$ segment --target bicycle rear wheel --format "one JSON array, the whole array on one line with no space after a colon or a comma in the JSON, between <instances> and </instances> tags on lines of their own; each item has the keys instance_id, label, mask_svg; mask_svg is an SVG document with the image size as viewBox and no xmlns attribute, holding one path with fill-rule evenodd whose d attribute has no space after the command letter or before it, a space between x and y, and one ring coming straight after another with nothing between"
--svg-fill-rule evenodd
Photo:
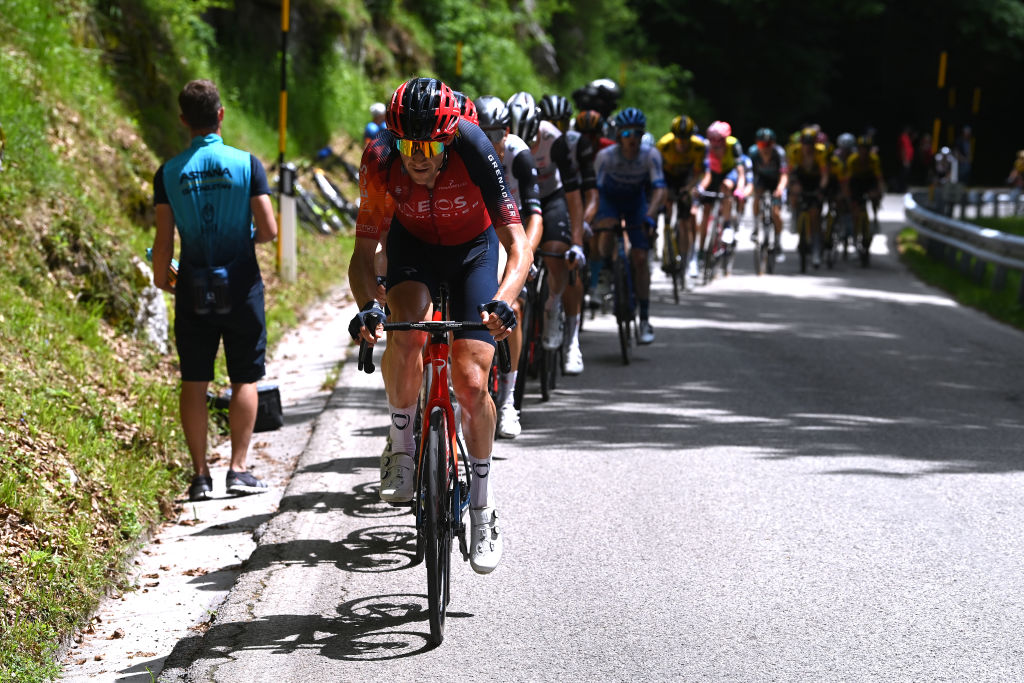
<instances>
[{"instance_id":1,"label":"bicycle rear wheel","mask_svg":"<svg viewBox=\"0 0 1024 683\"><path fill-rule=\"evenodd\" d=\"M616 258L613 264L614 312L616 319L622 360L624 365L628 365L630 361L632 338L631 322L632 316L625 266L622 258Z\"/></svg>"},{"instance_id":2,"label":"bicycle rear wheel","mask_svg":"<svg viewBox=\"0 0 1024 683\"><path fill-rule=\"evenodd\" d=\"M673 300L675 304L679 304L682 273L682 265L678 251L678 231L676 226L670 227L666 225L664 237L665 247L663 261L663 269L671 276Z\"/></svg>"},{"instance_id":3,"label":"bicycle rear wheel","mask_svg":"<svg viewBox=\"0 0 1024 683\"><path fill-rule=\"evenodd\" d=\"M704 284L707 285L714 279L716 267L721 256L721 233L720 226L717 221L712 225L712 230L705 255L703 279Z\"/></svg>"},{"instance_id":4,"label":"bicycle rear wheel","mask_svg":"<svg viewBox=\"0 0 1024 683\"><path fill-rule=\"evenodd\" d=\"M451 525L451 500L449 474L450 456L445 412L436 407L430 416L427 447L424 455L422 479L425 485L424 514L428 592L428 612L431 644L438 645L443 641L446 616L446 608L449 598L448 594L452 534Z\"/></svg>"}]
</instances>

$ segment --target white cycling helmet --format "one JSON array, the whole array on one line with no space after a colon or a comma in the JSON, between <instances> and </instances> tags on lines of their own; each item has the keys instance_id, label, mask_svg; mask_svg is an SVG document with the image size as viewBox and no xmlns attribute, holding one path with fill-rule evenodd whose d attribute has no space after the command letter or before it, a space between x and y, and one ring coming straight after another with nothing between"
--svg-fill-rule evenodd
<instances>
[{"instance_id":1,"label":"white cycling helmet","mask_svg":"<svg viewBox=\"0 0 1024 683\"><path fill-rule=\"evenodd\" d=\"M386 107L382 102L377 102L372 104L369 111L372 116L381 116L385 115L386 111Z\"/></svg>"}]
</instances>

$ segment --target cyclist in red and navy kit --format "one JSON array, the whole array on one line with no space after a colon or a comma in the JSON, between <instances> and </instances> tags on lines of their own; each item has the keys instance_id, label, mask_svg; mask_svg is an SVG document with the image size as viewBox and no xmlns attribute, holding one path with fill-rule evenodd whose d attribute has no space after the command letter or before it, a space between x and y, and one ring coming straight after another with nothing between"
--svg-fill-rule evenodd
<instances>
[{"instance_id":1,"label":"cyclist in red and navy kit","mask_svg":"<svg viewBox=\"0 0 1024 683\"><path fill-rule=\"evenodd\" d=\"M495 427L495 407L486 389L496 339L506 338L517 323L510 305L523 287L532 258L516 204L506 185L501 162L491 142L477 125L461 118L459 103L450 87L433 78L414 78L401 85L390 98L386 130L364 152L359 176L361 199L349 276L351 292L363 306L350 325L351 336L373 343L380 337L384 311L374 297L376 282L373 259L382 226L390 220L387 242L387 302L394 320L429 320L433 294L442 280L450 286L452 317L457 320L482 319L488 330L457 332L451 350L453 386L460 408L473 476L470 497L471 536L470 563L477 573L490 573L501 559L502 543L488 481ZM381 459L381 499L395 502L410 501L414 490L413 421L422 374L422 350L426 335L418 332L391 332L381 366L391 414L390 442ZM499 242L508 252L507 266L500 286L497 280Z\"/></svg>"}]
</instances>

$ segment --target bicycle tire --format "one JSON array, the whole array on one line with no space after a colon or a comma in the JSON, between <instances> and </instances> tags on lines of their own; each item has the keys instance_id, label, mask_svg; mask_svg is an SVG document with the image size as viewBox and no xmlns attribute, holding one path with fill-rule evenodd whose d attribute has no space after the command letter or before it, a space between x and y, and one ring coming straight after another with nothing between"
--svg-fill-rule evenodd
<instances>
[{"instance_id":1,"label":"bicycle tire","mask_svg":"<svg viewBox=\"0 0 1024 683\"><path fill-rule=\"evenodd\" d=\"M673 300L675 304L679 304L680 298L680 281L682 266L678 251L678 225L670 227L666 225L664 237L665 247L663 261L663 267L669 274L671 278Z\"/></svg>"},{"instance_id":2,"label":"bicycle tire","mask_svg":"<svg viewBox=\"0 0 1024 683\"><path fill-rule=\"evenodd\" d=\"M426 487L425 512L424 516L428 591L428 615L430 630L430 642L437 646L443 641L448 597L451 544L451 527L450 518L448 465L449 459L446 420L443 410L436 408L431 412L427 446L424 456L423 477Z\"/></svg>"},{"instance_id":3,"label":"bicycle tire","mask_svg":"<svg viewBox=\"0 0 1024 683\"><path fill-rule=\"evenodd\" d=\"M539 351L538 372L541 387L541 398L542 402L546 402L550 399L550 395L552 390L551 379L551 371L552 357L554 352L541 347Z\"/></svg>"},{"instance_id":4,"label":"bicycle tire","mask_svg":"<svg viewBox=\"0 0 1024 683\"><path fill-rule=\"evenodd\" d=\"M855 241L859 259L862 267L868 267L870 260L870 225L867 213L867 205L862 208L855 227Z\"/></svg>"},{"instance_id":5,"label":"bicycle tire","mask_svg":"<svg viewBox=\"0 0 1024 683\"><path fill-rule=\"evenodd\" d=\"M708 244L705 254L704 273L704 277L703 281L706 286L714 280L719 254L721 235L720 219L716 217L712 225L710 238Z\"/></svg>"},{"instance_id":6,"label":"bicycle tire","mask_svg":"<svg viewBox=\"0 0 1024 683\"><path fill-rule=\"evenodd\" d=\"M631 334L629 322L631 316L629 302L629 295L625 267L621 258L616 258L613 262L613 274L612 285L614 289L614 311L619 339L622 362L626 365L630 364Z\"/></svg>"},{"instance_id":7,"label":"bicycle tire","mask_svg":"<svg viewBox=\"0 0 1024 683\"><path fill-rule=\"evenodd\" d=\"M534 325L532 319L534 307L529 295L523 304L523 319L522 342L519 359L517 365L517 374L513 392L513 402L516 409L521 411L525 390L526 381L529 371L532 338Z\"/></svg>"},{"instance_id":8,"label":"bicycle tire","mask_svg":"<svg viewBox=\"0 0 1024 683\"><path fill-rule=\"evenodd\" d=\"M807 259L810 248L808 230L809 232L809 214L805 211L801 211L798 216L797 222L798 236L798 249L800 265L800 271L803 275L807 270Z\"/></svg>"}]
</instances>

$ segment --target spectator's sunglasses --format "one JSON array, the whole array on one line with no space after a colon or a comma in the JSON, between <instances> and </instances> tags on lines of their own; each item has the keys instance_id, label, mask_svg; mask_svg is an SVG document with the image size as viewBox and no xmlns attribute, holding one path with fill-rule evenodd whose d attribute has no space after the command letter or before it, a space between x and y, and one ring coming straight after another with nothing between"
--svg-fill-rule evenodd
<instances>
[{"instance_id":1,"label":"spectator's sunglasses","mask_svg":"<svg viewBox=\"0 0 1024 683\"><path fill-rule=\"evenodd\" d=\"M438 141L425 141L402 139L396 139L396 147L400 154L404 156L410 157L414 156L416 152L421 152L425 157L430 158L441 154L445 147L445 143Z\"/></svg>"}]
</instances>

